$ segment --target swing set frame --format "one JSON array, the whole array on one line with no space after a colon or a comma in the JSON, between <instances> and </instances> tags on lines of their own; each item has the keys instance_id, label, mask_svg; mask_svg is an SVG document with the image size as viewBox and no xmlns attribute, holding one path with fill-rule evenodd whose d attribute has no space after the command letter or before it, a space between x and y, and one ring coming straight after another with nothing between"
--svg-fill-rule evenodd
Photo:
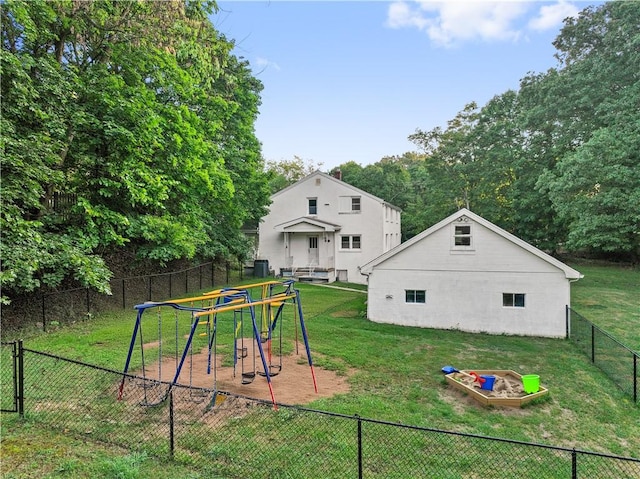
<instances>
[{"instance_id":1,"label":"swing set frame","mask_svg":"<svg viewBox=\"0 0 640 479\"><path fill-rule=\"evenodd\" d=\"M165 401L174 386L176 386L186 360L192 348L194 336L199 326L206 324L208 337L208 359L207 372L211 373L211 353L215 356L218 313L234 312L234 368L237 360L236 327L236 314L249 311L253 333L254 346L258 349L263 369L260 375L265 377L274 409L278 409L270 377L276 374L271 374L271 343L272 333L277 324L278 320L282 321L282 314L286 303L292 304L298 317L315 391L318 392L317 384L299 292L294 286L295 280L276 281L272 280L263 282L215 290L196 297L174 299L156 302L151 301L133 306L137 313L123 372L123 376L118 392L118 400L122 399L125 381L131 362L137 339L139 339L142 362L143 378L146 385L144 358L144 347L142 337L142 323L144 312L154 308L171 308L175 310L176 318L176 359L178 354L177 335L178 311L190 312L191 324L185 346L176 365L175 373L171 381L163 383L160 376L158 382L168 385L166 391L153 404L147 401L145 388L145 400L142 404L148 406L160 404ZM214 391L211 403L214 407L217 393L216 377L216 366L214 361ZM259 298L252 298L250 291L260 287L261 293ZM159 318L159 347L162 352L161 323ZM259 328L256 310L259 306L261 314L261 323ZM268 349L266 356L263 346L263 342L267 343ZM194 306L195 302L201 302L201 307ZM296 323L296 343L297 341L297 321ZM160 309L157 314L161 318ZM206 317L206 322L200 319Z\"/></svg>"}]
</instances>

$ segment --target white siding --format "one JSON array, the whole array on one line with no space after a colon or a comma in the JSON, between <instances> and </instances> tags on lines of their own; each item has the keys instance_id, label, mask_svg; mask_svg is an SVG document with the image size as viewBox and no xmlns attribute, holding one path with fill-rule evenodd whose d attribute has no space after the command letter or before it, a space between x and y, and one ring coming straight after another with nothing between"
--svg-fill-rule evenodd
<instances>
[{"instance_id":1,"label":"white siding","mask_svg":"<svg viewBox=\"0 0 640 479\"><path fill-rule=\"evenodd\" d=\"M476 222L471 222L472 246L467 249L457 249L453 243L454 223L444 226L406 248L399 251L373 267L369 276L368 301L368 318L373 321L413 326L463 330L473 332L560 337L565 335L565 307L570 304L570 283L562 269ZM525 307L503 307L503 293L525 293ZM406 303L405 290L426 290L426 303Z\"/></svg>"},{"instance_id":2,"label":"white siding","mask_svg":"<svg viewBox=\"0 0 640 479\"><path fill-rule=\"evenodd\" d=\"M320 172L316 172L295 184L273 195L269 214L263 218L259 228L259 258L269 260L271 268L277 273L281 268L290 266L287 261L288 256L292 257L293 264L297 266L305 266L307 262L307 233L301 232L291 234L289 246L285 248L284 233L276 231L276 226L301 217L308 216L308 198L317 198L317 215L312 215L316 219L337 225L341 228L334 234L319 235L319 258L320 266L329 266L346 272L349 282L366 283L366 277L360 274L358 267L385 252L385 234L400 235L400 215L396 214L396 221L387 225L384 218L385 208L390 208L384 202L349 185ZM343 235L352 236L358 234L361 238L361 250L342 250L340 240ZM360 211L352 211L352 197L360 197Z\"/></svg>"}]
</instances>

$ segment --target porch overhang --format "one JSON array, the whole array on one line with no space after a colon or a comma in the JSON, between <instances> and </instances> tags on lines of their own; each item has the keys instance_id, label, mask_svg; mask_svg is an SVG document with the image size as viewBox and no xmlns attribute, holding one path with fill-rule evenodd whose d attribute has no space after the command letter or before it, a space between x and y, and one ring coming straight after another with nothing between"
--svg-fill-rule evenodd
<instances>
[{"instance_id":1,"label":"porch overhang","mask_svg":"<svg viewBox=\"0 0 640 479\"><path fill-rule=\"evenodd\" d=\"M338 231L341 229L341 225L335 224L309 217L301 217L275 226L274 228L277 232L290 233L329 233Z\"/></svg>"}]
</instances>

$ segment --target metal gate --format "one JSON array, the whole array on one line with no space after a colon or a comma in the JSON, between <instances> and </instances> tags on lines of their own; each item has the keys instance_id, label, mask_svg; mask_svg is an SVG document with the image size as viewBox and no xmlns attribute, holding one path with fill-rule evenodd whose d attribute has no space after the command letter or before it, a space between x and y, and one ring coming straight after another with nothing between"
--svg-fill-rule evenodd
<instances>
[{"instance_id":1,"label":"metal gate","mask_svg":"<svg viewBox=\"0 0 640 479\"><path fill-rule=\"evenodd\" d=\"M22 415L24 410L22 398L23 382L21 373L23 369L23 360L22 341L0 342L0 411L5 412L16 412Z\"/></svg>"}]
</instances>

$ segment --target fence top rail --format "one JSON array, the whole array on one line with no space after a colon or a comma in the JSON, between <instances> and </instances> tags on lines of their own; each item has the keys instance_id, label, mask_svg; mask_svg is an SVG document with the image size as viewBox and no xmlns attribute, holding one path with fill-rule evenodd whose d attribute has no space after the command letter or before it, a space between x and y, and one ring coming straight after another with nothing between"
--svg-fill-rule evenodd
<instances>
[{"instance_id":1,"label":"fence top rail","mask_svg":"<svg viewBox=\"0 0 640 479\"><path fill-rule=\"evenodd\" d=\"M113 278L109 281L115 282L122 281L127 281L144 278L153 277L167 276L184 273L190 271L198 269L203 267L210 266L216 264L213 262L208 262L188 268L181 270L174 271L163 273L158 273L143 275L133 276L118 278ZM41 292L42 297L52 296L60 294L87 290L91 288L85 286L83 287L79 287L57 291Z\"/></svg>"},{"instance_id":2,"label":"fence top rail","mask_svg":"<svg viewBox=\"0 0 640 479\"><path fill-rule=\"evenodd\" d=\"M568 307L569 311L578 316L582 320L588 323L592 327L600 333L604 335L617 344L630 352L635 356L640 357L640 352L636 351L622 343L616 338L611 335L611 334L604 330L570 307Z\"/></svg>"},{"instance_id":3,"label":"fence top rail","mask_svg":"<svg viewBox=\"0 0 640 479\"><path fill-rule=\"evenodd\" d=\"M151 277L167 276L170 275L179 274L207 266L211 266L217 263L211 262L203 263L186 269L168 272L134 276L119 278L114 278L110 281L123 281Z\"/></svg>"}]
</instances>

